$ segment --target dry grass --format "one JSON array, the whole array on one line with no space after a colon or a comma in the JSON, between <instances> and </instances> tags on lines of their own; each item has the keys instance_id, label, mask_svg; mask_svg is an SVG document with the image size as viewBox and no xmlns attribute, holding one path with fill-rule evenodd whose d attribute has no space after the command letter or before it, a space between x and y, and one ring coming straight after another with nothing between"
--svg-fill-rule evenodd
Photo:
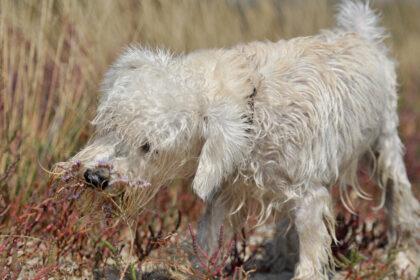
<instances>
[{"instance_id":1,"label":"dry grass","mask_svg":"<svg viewBox=\"0 0 420 280\"><path fill-rule=\"evenodd\" d=\"M227 0L204 1L184 0L171 1L133 0L118 1L106 0L23 1L1 0L0 6L0 233L9 234L15 223L13 219L24 214L30 205L39 205L48 194L48 175L44 169L50 169L54 163L66 159L81 147L87 140L91 131L89 120L93 117L101 78L106 68L127 43L136 43L167 48L177 53L206 47L221 47L254 40L272 40L316 33L320 28L327 28L333 24L332 15L334 1L322 0L247 1L249 5L239 1ZM400 64L399 73L401 88L400 112L402 137L407 146L407 161L409 175L417 193L420 185L420 94L420 17L420 4L414 1L382 1L377 6L383 13L385 25L391 33L388 43L392 46L392 52ZM47 260L42 270L36 270L41 280L43 273L58 273L57 262ZM47 232L29 231L28 234L34 234L48 241L57 237ZM198 212L190 209L184 213L191 222ZM96 248L93 241L81 241L84 245ZM172 197L178 198L188 195L183 192ZM0 245L0 254L5 250L3 241ZM80 229L79 225L72 225L72 230ZM178 207L173 201L167 205Z\"/></svg>"}]
</instances>

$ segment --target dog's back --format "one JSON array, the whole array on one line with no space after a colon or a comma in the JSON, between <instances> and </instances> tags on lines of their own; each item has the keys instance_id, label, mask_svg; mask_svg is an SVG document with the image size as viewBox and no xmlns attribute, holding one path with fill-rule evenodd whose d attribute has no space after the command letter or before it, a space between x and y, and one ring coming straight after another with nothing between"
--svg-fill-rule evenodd
<instances>
[{"instance_id":1,"label":"dog's back","mask_svg":"<svg viewBox=\"0 0 420 280\"><path fill-rule=\"evenodd\" d=\"M358 160L369 151L374 151L378 139L388 126L396 127L396 79L393 61L387 55L387 51L382 42L384 35L383 29L377 26L377 17L366 5L349 1L342 6L337 17L338 27L331 31L324 31L319 35L311 37L302 37L275 43L257 42L237 47L255 65L262 77L262 82L255 98L255 114L257 142L251 165L277 157L272 163L272 168L265 168L263 172L273 172L273 174L253 174L257 177L270 177L281 172L288 186L298 186L299 191L309 179L324 185L330 185L340 180L343 185L353 185L357 187L356 173Z\"/></svg>"},{"instance_id":2,"label":"dog's back","mask_svg":"<svg viewBox=\"0 0 420 280\"><path fill-rule=\"evenodd\" d=\"M409 237L405 241L412 249L398 257L397 264L400 268L408 268L413 271L419 251L416 241L419 237L420 205L411 192L403 160L403 146L398 135L397 90L395 66L383 41L386 33L378 24L378 16L364 3L343 0L337 15L337 27L313 37L303 37L275 43L257 42L235 47L252 64L262 78L253 101L253 151L243 171L255 184L247 184L247 195L258 202L261 222L275 210L284 213L284 208L294 210L293 220L299 236L300 260L295 271L295 279L327 279L327 264L332 262L330 245L334 237L334 219L331 198L326 188L338 182L343 204L351 211L352 207L347 191L347 186L353 186L359 195L366 198L367 194L359 187L357 180L358 165L361 159L368 159L378 185L384 189L380 207L385 206L389 216L391 237L398 229ZM224 197L235 198L229 202L231 209L240 209L246 199L237 195L239 188L232 187Z\"/></svg>"}]
</instances>

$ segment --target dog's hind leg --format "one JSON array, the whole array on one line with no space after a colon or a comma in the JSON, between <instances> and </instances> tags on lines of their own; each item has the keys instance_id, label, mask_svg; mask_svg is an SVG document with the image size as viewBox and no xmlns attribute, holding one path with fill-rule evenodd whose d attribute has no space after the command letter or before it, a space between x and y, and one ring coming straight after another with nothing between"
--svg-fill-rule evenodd
<instances>
[{"instance_id":1,"label":"dog's hind leg","mask_svg":"<svg viewBox=\"0 0 420 280\"><path fill-rule=\"evenodd\" d=\"M418 266L420 261L420 247L418 243L420 240L420 204L411 191L411 185L408 179L405 166L403 160L403 147L396 128L391 127L388 133L382 135L379 139L376 151L379 155L377 161L377 179L380 186L384 189L385 193L384 201L390 228L389 231L390 240L394 241L398 238L399 241L408 248L407 253L397 256L397 264L402 269ZM402 258L404 254L407 258Z\"/></svg>"},{"instance_id":2,"label":"dog's hind leg","mask_svg":"<svg viewBox=\"0 0 420 280\"><path fill-rule=\"evenodd\" d=\"M295 270L295 275L293 279L328 279L328 274L332 268L333 264L331 245L334 238L335 240L334 227L334 218L330 193L327 188L319 186L310 186L302 198L298 199L295 212L295 224L299 240L299 261Z\"/></svg>"}]
</instances>

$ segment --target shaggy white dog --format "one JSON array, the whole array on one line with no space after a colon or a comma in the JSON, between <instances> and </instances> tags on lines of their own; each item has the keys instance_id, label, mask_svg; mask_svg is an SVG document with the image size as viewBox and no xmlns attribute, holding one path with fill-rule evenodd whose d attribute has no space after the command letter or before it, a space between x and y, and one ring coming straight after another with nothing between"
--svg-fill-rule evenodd
<instances>
[{"instance_id":1,"label":"shaggy white dog","mask_svg":"<svg viewBox=\"0 0 420 280\"><path fill-rule=\"evenodd\" d=\"M412 194L403 161L403 148L397 130L397 85L394 63L383 43L384 31L378 24L378 16L365 4L345 0L339 9L336 28L312 37L302 37L286 41L249 43L226 49L197 51L187 55L174 56L164 51L153 51L140 48L129 48L115 63L107 73L103 85L103 94L93 123L97 131L87 147L74 157L88 167L84 176L90 184L100 185L112 180L94 169L98 162L108 162L131 180L146 179L155 189L179 177L192 179L192 186L197 195L208 204L199 226L199 239L208 250L214 246L219 226L228 219L233 226L251 214L256 214L262 224L268 217L288 215L294 223L299 239L299 261L295 270L295 279L326 279L333 263L330 246L334 239L334 217L329 187L339 183L344 203L348 204L347 186L352 186L363 196L357 182L356 173L360 159L369 159L378 184L384 189L384 205L388 211L392 237L398 231L404 234L404 239L414 253L418 251L416 240L420 234L419 216L420 206Z\"/></svg>"}]
</instances>

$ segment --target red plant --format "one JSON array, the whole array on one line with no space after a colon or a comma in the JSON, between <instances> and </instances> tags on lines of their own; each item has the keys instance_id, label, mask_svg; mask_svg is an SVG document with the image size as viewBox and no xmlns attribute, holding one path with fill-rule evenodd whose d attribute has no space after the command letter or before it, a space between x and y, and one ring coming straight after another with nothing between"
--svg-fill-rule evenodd
<instances>
[{"instance_id":1,"label":"red plant","mask_svg":"<svg viewBox=\"0 0 420 280\"><path fill-rule=\"evenodd\" d=\"M347 219L341 214L339 214L336 219L336 235L338 243L332 245L332 251L335 258L339 260L346 258L354 251L369 253L376 249L384 248L388 244L386 232L384 228L380 229L380 224L376 221L371 224L370 230L365 222L361 223L358 215L352 215Z\"/></svg>"},{"instance_id":2,"label":"red plant","mask_svg":"<svg viewBox=\"0 0 420 280\"><path fill-rule=\"evenodd\" d=\"M51 265L40 269L36 274L33 279L33 280L37 280L48 279L48 276L56 270L57 270L58 266L59 265Z\"/></svg>"},{"instance_id":3,"label":"red plant","mask_svg":"<svg viewBox=\"0 0 420 280\"><path fill-rule=\"evenodd\" d=\"M136 228L135 233L134 245L135 253L140 263L148 256L149 256L152 251L157 249L163 246L169 242L171 236L173 236L179 228L181 224L181 214L178 210L178 217L172 229L169 234L164 234L164 220L160 215L157 217L159 225L157 231L153 228L151 224L148 224L146 229L140 226Z\"/></svg>"},{"instance_id":4,"label":"red plant","mask_svg":"<svg viewBox=\"0 0 420 280\"><path fill-rule=\"evenodd\" d=\"M220 228L219 236L216 250L212 254L208 254L197 242L197 237L194 233L190 225L187 225L191 236L194 255L200 266L198 274L203 274L207 277L214 278L223 276L223 272L225 268L232 249L234 244L234 239L230 240L226 245L224 241L224 229L223 224Z\"/></svg>"}]
</instances>

